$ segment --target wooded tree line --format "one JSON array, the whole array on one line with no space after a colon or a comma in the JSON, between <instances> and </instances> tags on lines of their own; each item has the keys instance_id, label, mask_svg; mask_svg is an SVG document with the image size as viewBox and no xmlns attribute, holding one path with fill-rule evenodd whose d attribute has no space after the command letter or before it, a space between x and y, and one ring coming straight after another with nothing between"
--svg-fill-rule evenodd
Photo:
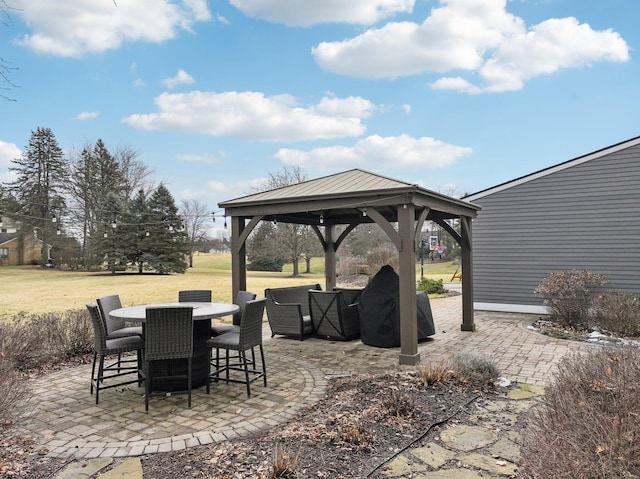
<instances>
[{"instance_id":1,"label":"wooded tree line","mask_svg":"<svg viewBox=\"0 0 640 479\"><path fill-rule=\"evenodd\" d=\"M101 140L68 157L64 155L52 131L48 128L38 127L31 135L30 139L20 158L14 159L10 169L16 176L14 181L0 184L0 210L3 215L21 224L20 234L36 234L43 244L41 261L43 265L51 259L90 269L106 264L112 272L133 264L141 272L147 267L161 273L184 272L187 267L186 258L190 250L185 224L168 189L162 184L155 187L151 181L151 172L146 165L136 159L136 154L131 148L123 147L111 152Z\"/></svg>"}]
</instances>

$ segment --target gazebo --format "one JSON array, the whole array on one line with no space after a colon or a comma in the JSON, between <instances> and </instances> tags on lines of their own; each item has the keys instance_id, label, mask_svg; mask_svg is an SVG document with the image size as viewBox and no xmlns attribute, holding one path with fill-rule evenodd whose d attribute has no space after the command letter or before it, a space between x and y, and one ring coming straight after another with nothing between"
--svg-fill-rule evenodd
<instances>
[{"instance_id":1,"label":"gazebo","mask_svg":"<svg viewBox=\"0 0 640 479\"><path fill-rule=\"evenodd\" d=\"M349 233L357 226L364 223L377 223L399 252L400 308L400 364L414 365L420 362L417 337L416 274L416 247L419 242L423 224L427 220L434 221L448 232L461 246L463 307L461 330L475 331L473 310L472 237L471 223L480 208L476 205L422 188L417 185L368 172L360 169L348 171L218 203L224 210L224 215L231 218L232 285L234 298L239 290L246 290L246 240L260 221L273 221L311 226L317 235L325 254L325 286L328 291L336 285L336 252ZM445 220L459 219L460 234ZM337 225L346 227L338 236Z\"/></svg>"}]
</instances>

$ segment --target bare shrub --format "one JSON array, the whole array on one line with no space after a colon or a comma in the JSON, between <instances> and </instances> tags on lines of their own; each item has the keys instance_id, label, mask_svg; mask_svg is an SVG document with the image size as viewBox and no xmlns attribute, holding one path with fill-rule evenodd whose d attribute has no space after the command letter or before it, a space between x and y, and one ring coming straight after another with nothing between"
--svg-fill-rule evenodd
<instances>
[{"instance_id":1,"label":"bare shrub","mask_svg":"<svg viewBox=\"0 0 640 479\"><path fill-rule=\"evenodd\" d=\"M631 337L635 337L640 336L640 296L636 294L615 290L610 290L598 296L595 302L595 325L602 329L622 336Z\"/></svg>"},{"instance_id":2,"label":"bare shrub","mask_svg":"<svg viewBox=\"0 0 640 479\"><path fill-rule=\"evenodd\" d=\"M364 425L360 422L356 420L348 424L340 426L338 429L339 436L341 440L357 448L366 448L372 443L373 439L372 435L368 433Z\"/></svg>"},{"instance_id":3,"label":"bare shrub","mask_svg":"<svg viewBox=\"0 0 640 479\"><path fill-rule=\"evenodd\" d=\"M74 310L59 314L55 313L35 314L20 314L11 320L0 325L0 348L3 352L3 357L17 369L21 371L26 371L90 352L93 347L93 330L87 310Z\"/></svg>"},{"instance_id":4,"label":"bare shrub","mask_svg":"<svg viewBox=\"0 0 640 479\"><path fill-rule=\"evenodd\" d=\"M640 477L640 445L637 439L640 435L640 350L636 348L607 348L596 350L588 354L572 356L562 361L551 385L547 389L538 406L531 411L523 434L522 461L519 469L521 477L542 479L564 477L570 477L575 479L620 478Z\"/></svg>"},{"instance_id":5,"label":"bare shrub","mask_svg":"<svg viewBox=\"0 0 640 479\"><path fill-rule=\"evenodd\" d=\"M343 276L349 276L361 274L366 274L361 259L354 256L341 256L338 260L336 266L336 273L338 277Z\"/></svg>"},{"instance_id":6,"label":"bare shrub","mask_svg":"<svg viewBox=\"0 0 640 479\"><path fill-rule=\"evenodd\" d=\"M431 362L420 364L416 367L416 375L427 385L432 385L449 381L453 377L453 372L449 364L445 360L440 360L436 362L431 361Z\"/></svg>"},{"instance_id":7,"label":"bare shrub","mask_svg":"<svg viewBox=\"0 0 640 479\"><path fill-rule=\"evenodd\" d=\"M539 284L533 292L541 297L552 318L569 327L580 329L588 327L591 322L589 315L597 290L609 283L609 276L593 273L586 270L566 270L552 273Z\"/></svg>"},{"instance_id":8,"label":"bare shrub","mask_svg":"<svg viewBox=\"0 0 640 479\"><path fill-rule=\"evenodd\" d=\"M383 402L383 407L387 414L391 416L402 417L407 417L412 415L416 407L413 396L404 391L400 390L392 389L384 399Z\"/></svg>"},{"instance_id":9,"label":"bare shrub","mask_svg":"<svg viewBox=\"0 0 640 479\"><path fill-rule=\"evenodd\" d=\"M370 276L374 274L386 265L390 265L395 271L399 271L399 259L397 251L386 247L376 247L369 252L366 258L367 272Z\"/></svg>"},{"instance_id":10,"label":"bare shrub","mask_svg":"<svg viewBox=\"0 0 640 479\"><path fill-rule=\"evenodd\" d=\"M269 475L269 479L293 479L298 477L297 471L298 469L298 456L285 451L282 446L277 445L274 450L271 470Z\"/></svg>"},{"instance_id":11,"label":"bare shrub","mask_svg":"<svg viewBox=\"0 0 640 479\"><path fill-rule=\"evenodd\" d=\"M451 360L451 368L454 372L454 376L461 381L472 385L493 386L499 377L501 372L495 360L485 355L468 352L461 352L454 355Z\"/></svg>"},{"instance_id":12,"label":"bare shrub","mask_svg":"<svg viewBox=\"0 0 640 479\"><path fill-rule=\"evenodd\" d=\"M26 400L29 396L28 394L27 383L15 369L10 361L5 360L0 355L0 429L9 425L19 418Z\"/></svg>"}]
</instances>

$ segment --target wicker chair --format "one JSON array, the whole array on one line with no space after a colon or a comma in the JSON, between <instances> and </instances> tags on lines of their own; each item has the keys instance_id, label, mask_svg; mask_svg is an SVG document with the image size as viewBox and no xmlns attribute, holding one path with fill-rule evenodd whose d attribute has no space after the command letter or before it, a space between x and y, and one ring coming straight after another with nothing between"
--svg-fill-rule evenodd
<instances>
[{"instance_id":1,"label":"wicker chair","mask_svg":"<svg viewBox=\"0 0 640 479\"><path fill-rule=\"evenodd\" d=\"M149 399L151 392L151 385L154 378L149 364L153 361L183 359L188 359L187 372L186 376L187 382L188 407L191 407L191 365L193 353L193 307L174 306L172 307L152 307L146 309L145 338L145 411L148 411Z\"/></svg>"},{"instance_id":2,"label":"wicker chair","mask_svg":"<svg viewBox=\"0 0 640 479\"><path fill-rule=\"evenodd\" d=\"M342 291L314 291L312 290L308 292L311 318L316 335L327 339L344 341L358 338L360 335L360 324L357 304L350 304L345 299L345 293Z\"/></svg>"},{"instance_id":3,"label":"wicker chair","mask_svg":"<svg viewBox=\"0 0 640 479\"><path fill-rule=\"evenodd\" d=\"M267 384L267 378L266 367L262 342L262 325L266 302L265 298L247 301L241 320L239 332L231 332L211 338L206 342L209 349L209 363L212 364L212 350L216 348L216 356L213 365L214 369L207 378L206 389L208 394L210 390L210 383L212 379L216 382L221 379L221 374L224 373L226 382L246 383L247 396L251 397L250 383L262 377L265 388ZM261 370L257 369L254 347L259 347L262 366ZM229 378L232 370L244 372L245 380ZM220 351L221 349L226 351L224 365L221 364ZM230 351L238 351L238 356L230 357ZM247 360L247 353L251 349L251 360Z\"/></svg>"},{"instance_id":4,"label":"wicker chair","mask_svg":"<svg viewBox=\"0 0 640 479\"><path fill-rule=\"evenodd\" d=\"M212 302L212 290L183 290L178 293L179 298L179 302Z\"/></svg>"},{"instance_id":5,"label":"wicker chair","mask_svg":"<svg viewBox=\"0 0 640 479\"><path fill-rule=\"evenodd\" d=\"M239 332L239 329L243 312L247 302L256 299L257 294L247 291L239 291L236 297L234 304L238 305L240 309L238 312L234 313L232 323L231 325L226 324L222 325L215 325L211 327L211 337L216 336L230 332Z\"/></svg>"},{"instance_id":6,"label":"wicker chair","mask_svg":"<svg viewBox=\"0 0 640 479\"><path fill-rule=\"evenodd\" d=\"M86 306L91 317L94 331L94 353L91 377L91 395L96 390L96 404L99 404L99 390L136 383L141 385L143 378L141 372L141 366L144 344L143 339L138 335L111 339L107 339L107 329L106 324L101 315L98 307L88 302ZM120 359L120 353L137 352L136 366L122 366L120 360L105 365L105 357L117 354ZM136 373L136 379L129 379L112 383L110 379L128 376ZM96 365L98 361L98 371L96 376ZM108 380L108 385L103 383Z\"/></svg>"},{"instance_id":7,"label":"wicker chair","mask_svg":"<svg viewBox=\"0 0 640 479\"><path fill-rule=\"evenodd\" d=\"M267 299L267 303L266 307L269 324L271 329L272 337L277 334L296 337L302 341L305 335L314 333L309 313L308 294L308 290L321 290L320 284L312 284L299 286L275 288L269 288L265 289L265 296Z\"/></svg>"},{"instance_id":8,"label":"wicker chair","mask_svg":"<svg viewBox=\"0 0 640 479\"><path fill-rule=\"evenodd\" d=\"M141 337L143 335L142 326L135 326L125 327L125 321L121 319L112 318L109 313L116 309L122 308L122 304L118 295L108 295L97 298L97 303L101 314L106 324L107 329L108 339L111 339L137 335Z\"/></svg>"}]
</instances>

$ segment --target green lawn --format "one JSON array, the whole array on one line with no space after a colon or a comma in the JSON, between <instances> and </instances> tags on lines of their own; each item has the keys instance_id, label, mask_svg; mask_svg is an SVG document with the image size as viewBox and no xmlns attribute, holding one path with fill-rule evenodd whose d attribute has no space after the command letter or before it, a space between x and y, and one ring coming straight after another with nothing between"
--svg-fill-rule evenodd
<instances>
[{"instance_id":1,"label":"green lawn","mask_svg":"<svg viewBox=\"0 0 640 479\"><path fill-rule=\"evenodd\" d=\"M9 315L24 311L28 313L58 312L75 309L84 308L87 302L94 302L99 295L119 294L124 305L177 301L178 291L184 289L209 289L213 291L214 301L231 302L231 259L229 254L201 254L194 257L194 266L184 274L158 275L154 274L120 273L114 275L106 272L94 273L52 270L32 266L2 267L2 309L0 315ZM292 265L285 265L283 273L247 272L247 289L261 296L265 288L316 283L324 284L323 259L317 258L312 261L312 273L295 278L291 277ZM425 262L425 276L434 279L450 280L456 268L451 262ZM420 263L416 264L416 279L420 277ZM305 272L306 264L300 263L300 273Z\"/></svg>"}]
</instances>

